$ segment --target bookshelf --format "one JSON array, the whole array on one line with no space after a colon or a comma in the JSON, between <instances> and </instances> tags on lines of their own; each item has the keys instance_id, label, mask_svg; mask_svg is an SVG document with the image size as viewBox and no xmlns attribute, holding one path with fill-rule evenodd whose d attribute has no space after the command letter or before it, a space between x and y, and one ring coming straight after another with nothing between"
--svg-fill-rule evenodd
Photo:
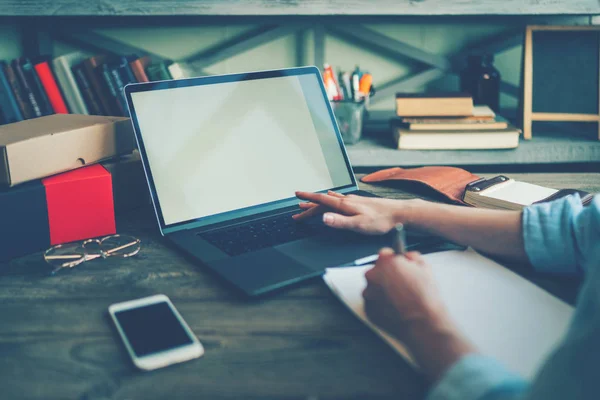
<instances>
[{"instance_id":1,"label":"bookshelf","mask_svg":"<svg viewBox=\"0 0 600 400\"><path fill-rule=\"evenodd\" d=\"M388 121L396 114L392 111L371 111L369 117L365 122L362 139L356 144L346 146L349 158L354 168L360 171L370 171L378 168L398 166L405 167L414 167L430 165L442 165L470 167L475 170L508 171L510 166L516 169L551 170L588 170L600 171L600 143L597 139L597 124L582 125L578 123L543 123L546 125L536 126L536 136L531 140L524 140L522 135L517 149L499 150L397 150ZM501 110L500 114L514 123L517 117L509 110Z\"/></svg>"},{"instance_id":2,"label":"bookshelf","mask_svg":"<svg viewBox=\"0 0 600 400\"><path fill-rule=\"evenodd\" d=\"M199 74L208 66L289 35L296 36L296 66L311 63L322 65L325 60L325 37L329 35L391 60L403 59L417 63L422 68L407 76L403 76L378 85L378 95L372 99L374 103L391 98L398 91L410 91L458 70L466 54L479 51L499 53L522 44L526 24L568 24L587 25L600 23L600 3L596 0L573 0L567 1L545 0L486 0L475 2L435 0L376 0L370 1L348 0L211 0L92 0L85 2L69 0L0 0L0 21L15 23L21 27L23 49L28 57L51 53L53 40L58 40L90 52L121 56L132 54L147 55L160 62L163 57L93 32L93 28L156 26L205 26L223 24L256 24L255 28L221 42L179 61L190 64ZM349 148L350 157L357 168L394 165L453 164L457 165L573 163L600 162L600 150L595 142L576 139L544 139L524 143L511 154L476 152L400 152L385 142L387 135L370 135L358 144ZM508 29L483 41L472 43L452 54L439 55L383 35L372 28L372 24L413 22L424 21L500 21L507 24ZM516 86L503 81L501 92L518 99L521 90ZM313 59L305 60L305 36L312 35Z\"/></svg>"},{"instance_id":3,"label":"bookshelf","mask_svg":"<svg viewBox=\"0 0 600 400\"><path fill-rule=\"evenodd\" d=\"M518 148L507 150L454 150L450 151L442 150L397 150L392 141L391 132L370 132L357 144L347 146L347 151L353 167L358 170L372 170L384 167L414 167L431 165L468 166L476 169L483 166L493 168L504 168L508 165L544 169L551 164L555 166L552 170L561 169L567 165L576 169L584 164L593 164L597 171L600 167L600 142L578 136L572 137L565 135L553 135L548 132L538 133L536 139L529 141L521 140Z\"/></svg>"}]
</instances>

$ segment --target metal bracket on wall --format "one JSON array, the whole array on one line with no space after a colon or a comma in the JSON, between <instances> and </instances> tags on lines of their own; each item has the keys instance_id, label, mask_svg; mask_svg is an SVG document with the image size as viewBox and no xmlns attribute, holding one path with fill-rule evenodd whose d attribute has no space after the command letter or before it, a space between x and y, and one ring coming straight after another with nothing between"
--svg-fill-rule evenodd
<instances>
[{"instance_id":1,"label":"metal bracket on wall","mask_svg":"<svg viewBox=\"0 0 600 400\"><path fill-rule=\"evenodd\" d=\"M309 26L301 24L289 24L284 26L260 26L240 34L194 54L180 61L188 64L197 74L206 74L203 69L209 66L291 34L297 34L296 45L303 44L303 31ZM56 39L92 52L103 52L115 55L127 55L134 54L151 56L154 61L167 61L165 57L148 51L113 39L91 31L81 31L57 30L51 35ZM297 65L302 65L304 49L297 49L296 58Z\"/></svg>"},{"instance_id":2,"label":"metal bracket on wall","mask_svg":"<svg viewBox=\"0 0 600 400\"><path fill-rule=\"evenodd\" d=\"M457 73L462 67L464 60L468 54L485 52L494 54L522 44L524 31L524 27L507 31L491 38L468 46L456 53L449 56L436 55L385 35L363 26L327 26L327 32L354 45L370 50L387 59L398 61L411 61L425 66L413 75L400 77L378 86L378 95L371 100L375 103L388 100L394 96L396 92L409 90L421 87L450 73ZM514 97L519 97L519 90L517 86L503 81L501 85L501 91Z\"/></svg>"},{"instance_id":3,"label":"metal bracket on wall","mask_svg":"<svg viewBox=\"0 0 600 400\"><path fill-rule=\"evenodd\" d=\"M297 65L304 65L304 33L309 29L313 31L314 55L314 64L321 68L326 61L325 37L327 33L357 46L376 53L381 56L396 62L409 62L422 66L417 72L408 76L402 76L378 86L378 95L372 99L373 103L389 100L396 92L411 90L421 87L446 75L459 72L468 53L497 53L522 44L524 27L515 28L468 46L453 54L445 56L432 53L390 37L362 25L332 24L319 23L315 24L292 23L284 25L262 25L241 33L179 61L187 63L197 74L205 74L205 68L283 37L294 34L296 47L295 60ZM47 35L37 30L35 35L24 36L27 52L40 54L50 48L50 37L74 45L91 52L104 52L117 55L149 55L156 61L166 61L165 57L88 30L72 30L58 28L50 31ZM501 89L503 93L516 97L520 94L518 87L507 82L502 82Z\"/></svg>"}]
</instances>

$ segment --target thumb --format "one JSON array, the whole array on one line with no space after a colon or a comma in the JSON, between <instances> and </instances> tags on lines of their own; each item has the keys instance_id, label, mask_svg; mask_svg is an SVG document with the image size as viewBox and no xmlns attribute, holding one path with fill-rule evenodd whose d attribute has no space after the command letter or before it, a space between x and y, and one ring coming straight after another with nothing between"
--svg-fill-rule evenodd
<instances>
[{"instance_id":1,"label":"thumb","mask_svg":"<svg viewBox=\"0 0 600 400\"><path fill-rule=\"evenodd\" d=\"M328 212L323 214L323 220L324 224L330 227L341 229L358 230L358 223L356 215L351 217L329 212Z\"/></svg>"}]
</instances>

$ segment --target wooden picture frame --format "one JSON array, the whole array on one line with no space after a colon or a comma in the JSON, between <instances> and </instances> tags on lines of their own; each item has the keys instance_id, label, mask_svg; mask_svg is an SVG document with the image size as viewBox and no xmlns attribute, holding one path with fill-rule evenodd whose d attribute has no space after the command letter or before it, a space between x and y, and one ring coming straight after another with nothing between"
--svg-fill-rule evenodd
<instances>
[{"instance_id":1,"label":"wooden picture frame","mask_svg":"<svg viewBox=\"0 0 600 400\"><path fill-rule=\"evenodd\" d=\"M534 32L543 31L570 32L590 32L597 31L600 38L600 26L543 26L535 25L526 27L524 47L523 78L523 138L527 140L532 139L532 126L534 121L573 122L594 122L598 123L598 140L600 140L600 70L596 72L598 79L598 93L597 97L598 104L593 113L551 112L537 112L533 110L534 98ZM600 46L599 44L597 57L600 66ZM561 54L556 54L557 60L560 60Z\"/></svg>"}]
</instances>

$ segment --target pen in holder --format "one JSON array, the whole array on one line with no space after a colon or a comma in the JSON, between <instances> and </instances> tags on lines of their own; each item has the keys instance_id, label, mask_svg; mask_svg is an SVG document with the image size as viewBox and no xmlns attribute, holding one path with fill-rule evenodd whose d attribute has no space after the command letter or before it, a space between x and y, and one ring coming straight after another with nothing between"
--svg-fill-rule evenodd
<instances>
[{"instance_id":1,"label":"pen in holder","mask_svg":"<svg viewBox=\"0 0 600 400\"><path fill-rule=\"evenodd\" d=\"M344 144L353 144L357 142L361 139L364 122L368 115L367 110L370 98L375 92L372 83L373 79L371 74L356 67L354 71L350 72L344 72L340 71L337 80L332 68L329 64L325 64L323 71L323 79L326 91L339 127Z\"/></svg>"},{"instance_id":2,"label":"pen in holder","mask_svg":"<svg viewBox=\"0 0 600 400\"><path fill-rule=\"evenodd\" d=\"M344 100L340 101L332 101L331 103L340 131L344 144L353 144L359 141L362 136L362 128L367 114L364 100L360 102L355 102L351 100Z\"/></svg>"}]
</instances>

